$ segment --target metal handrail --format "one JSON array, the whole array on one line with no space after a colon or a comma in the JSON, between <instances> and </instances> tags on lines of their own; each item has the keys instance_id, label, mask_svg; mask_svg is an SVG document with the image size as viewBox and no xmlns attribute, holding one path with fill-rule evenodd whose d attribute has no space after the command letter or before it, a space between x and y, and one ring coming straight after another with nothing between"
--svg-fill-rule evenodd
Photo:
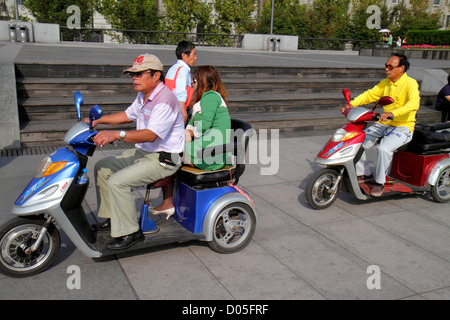
<instances>
[{"instance_id":1,"label":"metal handrail","mask_svg":"<svg viewBox=\"0 0 450 320\"><path fill-rule=\"evenodd\" d=\"M97 42L103 42L104 35L109 35L120 43L149 44L175 45L182 40L189 40L197 45L204 46L241 47L244 35L238 34L203 33L183 32L148 30L114 29L90 28L70 29L61 25L61 41L74 41ZM361 48L373 47L374 44L380 42L375 40L360 40L354 39L330 38L298 37L299 44L297 49L308 49L312 50L316 49L325 50L345 50L347 45L351 44L353 50L358 50Z\"/></svg>"}]
</instances>

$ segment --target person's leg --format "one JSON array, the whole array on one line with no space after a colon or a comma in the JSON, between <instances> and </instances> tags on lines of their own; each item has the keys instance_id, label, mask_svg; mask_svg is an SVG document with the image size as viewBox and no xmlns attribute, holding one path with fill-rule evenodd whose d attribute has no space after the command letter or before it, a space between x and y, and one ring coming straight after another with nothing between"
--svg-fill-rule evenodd
<instances>
[{"instance_id":1,"label":"person's leg","mask_svg":"<svg viewBox=\"0 0 450 320\"><path fill-rule=\"evenodd\" d=\"M385 136L382 138L378 147L378 153L375 180L378 184L384 185L386 181L386 176L389 174L392 162L393 154L396 150L405 144L412 140L412 134L408 127L389 127L385 132Z\"/></svg>"},{"instance_id":2,"label":"person's leg","mask_svg":"<svg viewBox=\"0 0 450 320\"><path fill-rule=\"evenodd\" d=\"M95 183L97 198L98 216L101 218L110 218L110 208L109 210L110 201L108 187L108 181L111 176L116 172L120 170L133 164L135 160L135 155L136 149L129 149L118 155L114 155L109 157L104 158L96 163L94 169Z\"/></svg>"},{"instance_id":3,"label":"person's leg","mask_svg":"<svg viewBox=\"0 0 450 320\"><path fill-rule=\"evenodd\" d=\"M170 182L165 185L161 187L163 196L163 201L159 206L154 208L155 211L162 211L173 208L174 207L173 198L173 182Z\"/></svg>"},{"instance_id":4,"label":"person's leg","mask_svg":"<svg viewBox=\"0 0 450 320\"><path fill-rule=\"evenodd\" d=\"M108 181L109 197L110 204L109 205L111 220L111 237L121 237L135 232L139 230L138 218L138 214L136 210L134 190L144 185L154 182L172 175L176 172L179 166L162 166L159 161L159 153L147 153L138 149L136 152L136 161L131 165L111 175Z\"/></svg>"},{"instance_id":5,"label":"person's leg","mask_svg":"<svg viewBox=\"0 0 450 320\"><path fill-rule=\"evenodd\" d=\"M383 136L383 132L387 126L379 123L375 123L375 124L365 130L366 134L366 137L364 141L362 147L366 150L370 149L378 143L379 138ZM356 172L358 176L368 176L372 174L371 170L366 160L366 155L364 151L360 159L356 164L355 169L356 167Z\"/></svg>"}]
</instances>

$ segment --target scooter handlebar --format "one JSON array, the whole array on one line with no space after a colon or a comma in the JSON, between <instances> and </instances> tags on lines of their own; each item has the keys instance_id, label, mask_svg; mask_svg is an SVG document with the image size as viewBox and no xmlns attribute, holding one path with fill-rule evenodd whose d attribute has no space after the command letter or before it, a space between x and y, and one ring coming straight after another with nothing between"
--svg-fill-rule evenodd
<instances>
[{"instance_id":1,"label":"scooter handlebar","mask_svg":"<svg viewBox=\"0 0 450 320\"><path fill-rule=\"evenodd\" d=\"M373 120L378 121L380 120L381 114L378 113L373 116ZM395 118L391 117L386 118L389 120L393 120Z\"/></svg>"}]
</instances>

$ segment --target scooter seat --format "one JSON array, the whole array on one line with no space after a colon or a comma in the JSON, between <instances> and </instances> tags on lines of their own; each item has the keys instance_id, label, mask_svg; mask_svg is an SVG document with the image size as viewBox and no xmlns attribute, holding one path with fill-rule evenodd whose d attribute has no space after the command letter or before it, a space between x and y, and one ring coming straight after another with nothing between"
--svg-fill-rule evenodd
<instances>
[{"instance_id":1,"label":"scooter seat","mask_svg":"<svg viewBox=\"0 0 450 320\"><path fill-rule=\"evenodd\" d=\"M232 166L227 166L221 169L212 171L203 170L198 168L187 166L182 166L178 172L178 177L179 181L183 182L191 187L196 189L200 189L216 187L225 186L236 178L236 167Z\"/></svg>"},{"instance_id":2,"label":"scooter seat","mask_svg":"<svg viewBox=\"0 0 450 320\"><path fill-rule=\"evenodd\" d=\"M446 131L437 132L436 130L444 129L450 127L450 123L443 123L441 124L436 124L431 126L421 125L420 124L416 125L414 133L413 138L406 148L406 151L416 153L423 154L434 153L437 151L444 150L450 148L450 132Z\"/></svg>"}]
</instances>

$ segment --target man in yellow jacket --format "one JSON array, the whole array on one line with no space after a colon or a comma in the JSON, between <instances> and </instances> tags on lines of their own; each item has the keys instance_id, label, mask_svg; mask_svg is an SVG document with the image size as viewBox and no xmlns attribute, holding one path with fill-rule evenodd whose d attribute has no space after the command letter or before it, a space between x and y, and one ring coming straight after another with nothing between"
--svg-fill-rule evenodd
<instances>
[{"instance_id":1,"label":"man in yellow jacket","mask_svg":"<svg viewBox=\"0 0 450 320\"><path fill-rule=\"evenodd\" d=\"M389 96L394 99L394 103L383 107L383 112L378 122L365 130L366 136L363 146L366 150L371 148L379 142L378 155L375 176L375 182L371 191L371 196L381 196L384 190L384 184L386 181L386 176L390 170L393 154L395 150L409 142L412 138L416 117L416 113L420 105L419 87L417 81L405 74L409 67L409 63L406 56L401 54L395 54L387 60L385 66L386 78L378 84L352 100L350 105L347 105L341 108L342 113L348 108L364 105L377 101L383 96ZM359 181L364 181L371 178L372 174L366 162L365 153L355 167Z\"/></svg>"}]
</instances>

